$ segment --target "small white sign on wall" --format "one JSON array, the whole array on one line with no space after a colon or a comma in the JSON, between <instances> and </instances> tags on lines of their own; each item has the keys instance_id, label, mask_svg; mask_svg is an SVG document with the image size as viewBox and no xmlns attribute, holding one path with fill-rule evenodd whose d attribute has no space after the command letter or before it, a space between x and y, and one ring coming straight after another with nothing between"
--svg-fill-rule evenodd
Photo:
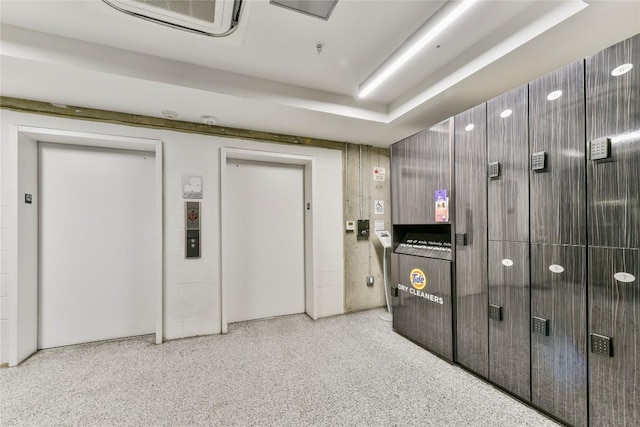
<instances>
[{"instance_id":1,"label":"small white sign on wall","mask_svg":"<svg viewBox=\"0 0 640 427\"><path fill-rule=\"evenodd\" d=\"M381 167L374 167L373 169L374 181L385 181L385 172L386 174L385 168Z\"/></svg>"},{"instance_id":2,"label":"small white sign on wall","mask_svg":"<svg viewBox=\"0 0 640 427\"><path fill-rule=\"evenodd\" d=\"M374 211L376 215L380 215L384 214L384 201L382 200L375 200L374 203Z\"/></svg>"},{"instance_id":3,"label":"small white sign on wall","mask_svg":"<svg viewBox=\"0 0 640 427\"><path fill-rule=\"evenodd\" d=\"M376 220L375 223L375 231L380 231L384 230L384 220Z\"/></svg>"},{"instance_id":4,"label":"small white sign on wall","mask_svg":"<svg viewBox=\"0 0 640 427\"><path fill-rule=\"evenodd\" d=\"M202 199L202 176L197 176L183 175L182 179L183 189L183 199Z\"/></svg>"}]
</instances>

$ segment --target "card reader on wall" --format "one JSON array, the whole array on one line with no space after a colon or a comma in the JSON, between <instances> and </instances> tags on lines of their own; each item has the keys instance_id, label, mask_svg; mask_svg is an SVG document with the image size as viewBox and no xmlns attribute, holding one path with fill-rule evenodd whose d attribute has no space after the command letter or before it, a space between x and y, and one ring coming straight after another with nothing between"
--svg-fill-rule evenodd
<instances>
[{"instance_id":1,"label":"card reader on wall","mask_svg":"<svg viewBox=\"0 0 640 427\"><path fill-rule=\"evenodd\" d=\"M380 242L384 248L389 248L392 246L391 235L388 231L384 230L380 230L375 232Z\"/></svg>"},{"instance_id":2,"label":"card reader on wall","mask_svg":"<svg viewBox=\"0 0 640 427\"><path fill-rule=\"evenodd\" d=\"M367 219L359 219L357 222L357 237L360 238L368 238L369 236L369 220Z\"/></svg>"}]
</instances>

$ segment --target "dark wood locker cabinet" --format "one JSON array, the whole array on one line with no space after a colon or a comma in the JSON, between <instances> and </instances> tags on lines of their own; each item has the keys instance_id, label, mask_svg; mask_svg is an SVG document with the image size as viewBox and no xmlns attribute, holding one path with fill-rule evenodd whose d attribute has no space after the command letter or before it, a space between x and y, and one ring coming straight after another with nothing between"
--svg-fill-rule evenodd
<instances>
[{"instance_id":1,"label":"dark wood locker cabinet","mask_svg":"<svg viewBox=\"0 0 640 427\"><path fill-rule=\"evenodd\" d=\"M586 60L586 123L589 159L587 163L587 205L589 277L588 283L589 305L589 413L591 425L640 425L640 355L640 101L640 34L597 53Z\"/></svg>"},{"instance_id":2,"label":"dark wood locker cabinet","mask_svg":"<svg viewBox=\"0 0 640 427\"><path fill-rule=\"evenodd\" d=\"M595 426L640 426L640 249L622 249L589 247L589 304L590 308L589 333L611 338L610 354L599 354L592 351L589 356L589 405L590 425Z\"/></svg>"},{"instance_id":3,"label":"dark wood locker cabinet","mask_svg":"<svg viewBox=\"0 0 640 427\"><path fill-rule=\"evenodd\" d=\"M529 242L494 242L490 241L488 261L489 295L490 304L500 307L497 318L489 318L489 379L525 400L530 400L530 331L529 326L530 310L529 263Z\"/></svg>"},{"instance_id":4,"label":"dark wood locker cabinet","mask_svg":"<svg viewBox=\"0 0 640 427\"><path fill-rule=\"evenodd\" d=\"M586 60L586 96L587 136L590 148L595 145L604 143L610 154L608 158L597 160L590 159L587 166L588 182L588 213L589 244L595 246L629 248L640 248L640 35L636 35L591 57ZM624 74L617 76L611 74L622 64L634 64L633 68Z\"/></svg>"},{"instance_id":5,"label":"dark wood locker cabinet","mask_svg":"<svg viewBox=\"0 0 640 427\"><path fill-rule=\"evenodd\" d=\"M456 244L456 330L457 362L469 369L488 378L488 304L487 257L486 165L487 159L486 132L486 103L455 116L454 121L454 151L455 189L456 200L455 207L455 233L463 239Z\"/></svg>"},{"instance_id":6,"label":"dark wood locker cabinet","mask_svg":"<svg viewBox=\"0 0 640 427\"><path fill-rule=\"evenodd\" d=\"M498 162L498 177L488 177L488 240L506 241L529 242L529 180L528 167L529 163L528 126L528 87L524 85L487 102L487 140L489 165ZM492 167L488 167L489 173Z\"/></svg>"},{"instance_id":7,"label":"dark wood locker cabinet","mask_svg":"<svg viewBox=\"0 0 640 427\"><path fill-rule=\"evenodd\" d=\"M561 245L531 244L531 311L532 315L531 358L532 403L573 426L587 426L587 328L586 247Z\"/></svg>"},{"instance_id":8,"label":"dark wood locker cabinet","mask_svg":"<svg viewBox=\"0 0 640 427\"><path fill-rule=\"evenodd\" d=\"M393 298L393 329L398 333L448 360L453 362L453 325L451 275L451 262L441 260L393 253L391 257L392 282L395 286L399 284L411 289L410 276L414 269L419 269L426 275L426 285L421 291L437 298L442 298L442 303L414 295L408 291L398 290L398 296Z\"/></svg>"},{"instance_id":9,"label":"dark wood locker cabinet","mask_svg":"<svg viewBox=\"0 0 640 427\"><path fill-rule=\"evenodd\" d=\"M530 238L532 243L541 243L579 245L586 245L585 178L585 144L584 61L579 61L533 81L530 85L529 90L530 174L530 199L531 231ZM535 156L543 157L542 164L533 162ZM542 169L533 170L534 164Z\"/></svg>"},{"instance_id":10,"label":"dark wood locker cabinet","mask_svg":"<svg viewBox=\"0 0 640 427\"><path fill-rule=\"evenodd\" d=\"M449 119L417 134L391 145L391 162L392 220L393 224L435 224L435 191L442 189L451 190L451 173L450 162L451 152Z\"/></svg>"}]
</instances>

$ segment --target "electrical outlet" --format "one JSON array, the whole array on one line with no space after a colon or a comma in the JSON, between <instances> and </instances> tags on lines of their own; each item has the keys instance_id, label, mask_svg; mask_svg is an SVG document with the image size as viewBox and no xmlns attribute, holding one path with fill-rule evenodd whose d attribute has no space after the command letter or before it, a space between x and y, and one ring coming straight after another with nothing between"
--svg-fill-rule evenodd
<instances>
[{"instance_id":1,"label":"electrical outlet","mask_svg":"<svg viewBox=\"0 0 640 427\"><path fill-rule=\"evenodd\" d=\"M549 334L549 327L548 329L549 322L548 320L543 318L537 317L534 316L532 320L532 329L533 333L537 333L546 336L550 335Z\"/></svg>"},{"instance_id":2,"label":"electrical outlet","mask_svg":"<svg viewBox=\"0 0 640 427\"><path fill-rule=\"evenodd\" d=\"M492 319L500 321L502 320L502 307L497 305L491 304L489 304L489 318Z\"/></svg>"},{"instance_id":3,"label":"electrical outlet","mask_svg":"<svg viewBox=\"0 0 640 427\"><path fill-rule=\"evenodd\" d=\"M345 227L347 231L354 231L355 229L355 222L351 220L347 221L346 222Z\"/></svg>"},{"instance_id":4,"label":"electrical outlet","mask_svg":"<svg viewBox=\"0 0 640 427\"><path fill-rule=\"evenodd\" d=\"M597 354L609 357L613 357L612 338L605 336L597 334L591 334L591 352Z\"/></svg>"}]
</instances>

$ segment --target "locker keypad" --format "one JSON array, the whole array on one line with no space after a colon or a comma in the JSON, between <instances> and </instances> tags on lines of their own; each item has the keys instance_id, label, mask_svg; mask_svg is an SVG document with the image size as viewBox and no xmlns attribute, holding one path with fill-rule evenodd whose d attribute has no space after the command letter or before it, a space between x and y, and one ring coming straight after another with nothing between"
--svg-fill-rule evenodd
<instances>
[{"instance_id":1,"label":"locker keypad","mask_svg":"<svg viewBox=\"0 0 640 427\"><path fill-rule=\"evenodd\" d=\"M537 152L532 154L531 157L531 169L534 171L542 171L546 169L546 152L542 151L544 152Z\"/></svg>"},{"instance_id":2,"label":"locker keypad","mask_svg":"<svg viewBox=\"0 0 640 427\"><path fill-rule=\"evenodd\" d=\"M599 160L606 159L610 157L610 138L605 137L601 138L595 139L591 141L590 150L590 156L591 160Z\"/></svg>"},{"instance_id":3,"label":"locker keypad","mask_svg":"<svg viewBox=\"0 0 640 427\"><path fill-rule=\"evenodd\" d=\"M597 334L591 334L591 352L596 354L603 355L608 357L612 357L612 339L609 337Z\"/></svg>"},{"instance_id":4,"label":"locker keypad","mask_svg":"<svg viewBox=\"0 0 640 427\"><path fill-rule=\"evenodd\" d=\"M549 334L549 330L548 326L549 322L548 319L537 317L534 316L532 320L532 329L533 333L543 334L541 335L548 336Z\"/></svg>"},{"instance_id":5,"label":"locker keypad","mask_svg":"<svg viewBox=\"0 0 640 427\"><path fill-rule=\"evenodd\" d=\"M492 319L500 321L502 320L502 307L497 305L491 304L489 304L489 318Z\"/></svg>"},{"instance_id":6,"label":"locker keypad","mask_svg":"<svg viewBox=\"0 0 640 427\"><path fill-rule=\"evenodd\" d=\"M488 174L489 178L496 178L500 176L500 166L499 162L492 162L488 164Z\"/></svg>"}]
</instances>

